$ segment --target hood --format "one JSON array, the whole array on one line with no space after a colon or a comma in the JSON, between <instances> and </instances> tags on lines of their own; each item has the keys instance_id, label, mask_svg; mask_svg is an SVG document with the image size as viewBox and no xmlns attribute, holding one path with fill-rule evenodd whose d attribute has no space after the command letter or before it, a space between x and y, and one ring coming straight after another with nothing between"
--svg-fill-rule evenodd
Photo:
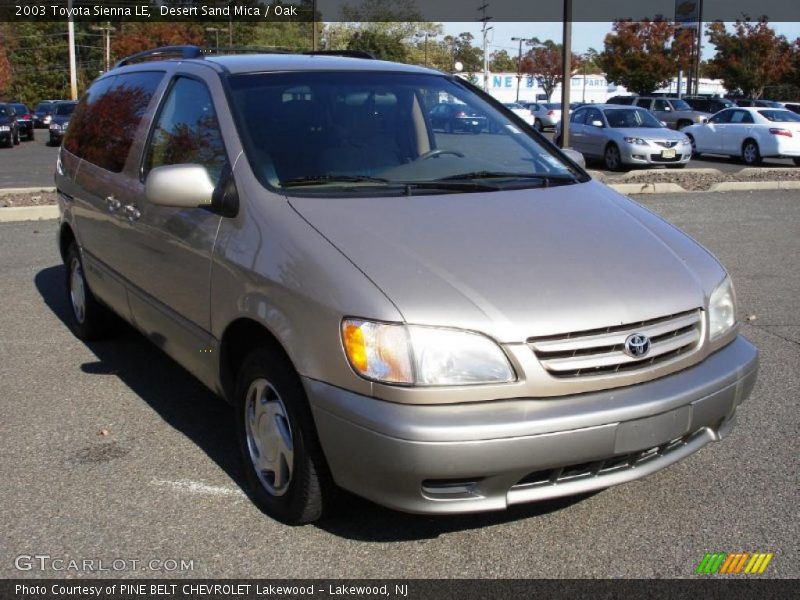
<instances>
[{"instance_id":1,"label":"hood","mask_svg":"<svg viewBox=\"0 0 800 600\"><path fill-rule=\"evenodd\" d=\"M481 331L502 342L524 342L527 338L618 325L669 315L705 305L705 297L724 275L722 268L703 248L653 214L596 181L569 186L485 193L372 198L288 198L293 207L372 280L394 303L407 322Z\"/></svg>"},{"instance_id":2,"label":"hood","mask_svg":"<svg viewBox=\"0 0 800 600\"><path fill-rule=\"evenodd\" d=\"M660 128L634 127L630 128L611 128L611 130L618 133L624 137L638 137L651 140L665 140L680 141L684 139L685 135L681 132L664 127Z\"/></svg>"}]
</instances>

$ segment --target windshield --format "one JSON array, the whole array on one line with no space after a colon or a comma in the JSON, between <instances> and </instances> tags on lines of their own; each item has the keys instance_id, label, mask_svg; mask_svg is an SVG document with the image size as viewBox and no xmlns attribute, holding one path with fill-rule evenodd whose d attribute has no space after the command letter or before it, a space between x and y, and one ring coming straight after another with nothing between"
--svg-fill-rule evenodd
<instances>
[{"instance_id":1,"label":"windshield","mask_svg":"<svg viewBox=\"0 0 800 600\"><path fill-rule=\"evenodd\" d=\"M663 126L649 111L642 109L605 109L604 112L610 128L663 128Z\"/></svg>"},{"instance_id":2,"label":"windshield","mask_svg":"<svg viewBox=\"0 0 800 600\"><path fill-rule=\"evenodd\" d=\"M49 103L40 103L37 107L36 111L39 112L47 112L52 111L53 104Z\"/></svg>"},{"instance_id":3,"label":"windshield","mask_svg":"<svg viewBox=\"0 0 800 600\"><path fill-rule=\"evenodd\" d=\"M687 110L691 111L692 109L688 103L683 100L678 99L671 100L672 105L675 110Z\"/></svg>"},{"instance_id":4,"label":"windshield","mask_svg":"<svg viewBox=\"0 0 800 600\"><path fill-rule=\"evenodd\" d=\"M14 107L15 111L20 115L25 114L29 112L28 108L25 105L21 104L13 104L10 106Z\"/></svg>"},{"instance_id":5,"label":"windshield","mask_svg":"<svg viewBox=\"0 0 800 600\"><path fill-rule=\"evenodd\" d=\"M75 110L76 104L72 103L64 103L56 105L55 111L55 115L60 116L68 116L72 114Z\"/></svg>"},{"instance_id":6,"label":"windshield","mask_svg":"<svg viewBox=\"0 0 800 600\"><path fill-rule=\"evenodd\" d=\"M251 167L264 185L300 193L330 193L340 189L373 191L380 187L387 193L441 193L544 186L584 181L585 175L563 160L551 145L520 129L497 109L458 80L439 75L426 74L337 71L233 75L229 78L235 115Z\"/></svg>"},{"instance_id":7,"label":"windshield","mask_svg":"<svg viewBox=\"0 0 800 600\"><path fill-rule=\"evenodd\" d=\"M800 122L800 115L787 110L759 110L758 113L769 121L776 122Z\"/></svg>"}]
</instances>

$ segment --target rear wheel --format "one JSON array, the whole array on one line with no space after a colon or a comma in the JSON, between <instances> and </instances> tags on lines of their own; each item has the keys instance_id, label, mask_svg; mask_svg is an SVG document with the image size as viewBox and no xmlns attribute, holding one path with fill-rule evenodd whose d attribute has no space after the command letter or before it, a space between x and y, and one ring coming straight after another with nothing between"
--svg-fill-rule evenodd
<instances>
[{"instance_id":1,"label":"rear wheel","mask_svg":"<svg viewBox=\"0 0 800 600\"><path fill-rule=\"evenodd\" d=\"M70 308L68 323L78 339L87 340L99 339L106 336L113 331L114 317L110 310L98 301L91 291L86 281L81 257L77 246L73 241L68 248L65 259L66 267L66 295L67 303Z\"/></svg>"},{"instance_id":2,"label":"rear wheel","mask_svg":"<svg viewBox=\"0 0 800 600\"><path fill-rule=\"evenodd\" d=\"M755 165L760 163L762 159L758 145L754 140L746 140L742 147L741 157L744 163L748 165Z\"/></svg>"},{"instance_id":3,"label":"rear wheel","mask_svg":"<svg viewBox=\"0 0 800 600\"><path fill-rule=\"evenodd\" d=\"M800 166L800 158L794 158L793 160L795 165L798 166Z\"/></svg>"},{"instance_id":4,"label":"rear wheel","mask_svg":"<svg viewBox=\"0 0 800 600\"><path fill-rule=\"evenodd\" d=\"M692 135L687 133L688 134L686 134L691 144L692 153L692 157L701 157L700 153L697 152L695 139Z\"/></svg>"},{"instance_id":5,"label":"rear wheel","mask_svg":"<svg viewBox=\"0 0 800 600\"><path fill-rule=\"evenodd\" d=\"M320 445L308 402L301 381L287 358L278 350L265 346L254 351L245 359L237 380L237 435L247 477L256 503L269 516L289 524L302 524L318 520L334 501L336 490Z\"/></svg>"},{"instance_id":6,"label":"rear wheel","mask_svg":"<svg viewBox=\"0 0 800 600\"><path fill-rule=\"evenodd\" d=\"M20 133L18 129L16 133L13 137L13 144L15 145L19 145L20 143Z\"/></svg>"},{"instance_id":7,"label":"rear wheel","mask_svg":"<svg viewBox=\"0 0 800 600\"><path fill-rule=\"evenodd\" d=\"M536 118L534 122L534 129L539 132L543 131L543 125L540 119Z\"/></svg>"},{"instance_id":8,"label":"rear wheel","mask_svg":"<svg viewBox=\"0 0 800 600\"><path fill-rule=\"evenodd\" d=\"M622 161L619 149L615 144L611 143L606 148L604 155L604 165L607 170L614 171L620 170L622 166Z\"/></svg>"}]
</instances>

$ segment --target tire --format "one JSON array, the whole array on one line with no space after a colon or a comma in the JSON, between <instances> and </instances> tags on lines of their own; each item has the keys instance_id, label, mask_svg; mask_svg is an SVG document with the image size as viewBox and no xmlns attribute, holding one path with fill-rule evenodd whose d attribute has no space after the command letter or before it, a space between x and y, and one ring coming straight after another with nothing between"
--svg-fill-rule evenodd
<instances>
[{"instance_id":1,"label":"tire","mask_svg":"<svg viewBox=\"0 0 800 600\"><path fill-rule=\"evenodd\" d=\"M553 143L559 148L561 148L561 137L559 136L554 138Z\"/></svg>"},{"instance_id":2,"label":"tire","mask_svg":"<svg viewBox=\"0 0 800 600\"><path fill-rule=\"evenodd\" d=\"M800 158L794 158L793 161L796 166L800 166Z\"/></svg>"},{"instance_id":3,"label":"tire","mask_svg":"<svg viewBox=\"0 0 800 600\"><path fill-rule=\"evenodd\" d=\"M19 145L20 143L20 134L18 130L16 134L17 135L12 135L13 141L13 145Z\"/></svg>"},{"instance_id":4,"label":"tire","mask_svg":"<svg viewBox=\"0 0 800 600\"><path fill-rule=\"evenodd\" d=\"M537 118L534 122L534 129L539 132L542 132L544 128L542 123L541 120Z\"/></svg>"},{"instance_id":5,"label":"tire","mask_svg":"<svg viewBox=\"0 0 800 600\"><path fill-rule=\"evenodd\" d=\"M65 257L66 273L65 286L67 305L69 309L68 323L73 332L79 339L88 341L104 338L114 331L114 317L110 310L98 301L91 291L85 279L82 261L77 245L74 241L69 247Z\"/></svg>"},{"instance_id":6,"label":"tire","mask_svg":"<svg viewBox=\"0 0 800 600\"><path fill-rule=\"evenodd\" d=\"M741 154L741 158L744 163L748 165L758 165L762 160L758 146L758 145L753 139L747 139L742 146Z\"/></svg>"},{"instance_id":7,"label":"tire","mask_svg":"<svg viewBox=\"0 0 800 600\"><path fill-rule=\"evenodd\" d=\"M306 395L298 375L283 353L273 348L264 347L255 350L246 358L239 372L236 385L236 431L245 470L254 500L261 510L271 517L288 524L297 525L316 521L332 508L337 491L322 451Z\"/></svg>"},{"instance_id":8,"label":"tire","mask_svg":"<svg viewBox=\"0 0 800 600\"><path fill-rule=\"evenodd\" d=\"M690 134L686 134L690 141L692 150L692 158L700 157L702 155L696 151L696 143L694 137Z\"/></svg>"},{"instance_id":9,"label":"tire","mask_svg":"<svg viewBox=\"0 0 800 600\"><path fill-rule=\"evenodd\" d=\"M35 139L35 137L34 128L31 128L27 137L27 140L30 141L34 141Z\"/></svg>"},{"instance_id":10,"label":"tire","mask_svg":"<svg viewBox=\"0 0 800 600\"><path fill-rule=\"evenodd\" d=\"M13 136L9 136L8 140L4 143L4 146L7 148L13 148L14 144L13 143Z\"/></svg>"},{"instance_id":11,"label":"tire","mask_svg":"<svg viewBox=\"0 0 800 600\"><path fill-rule=\"evenodd\" d=\"M444 129L445 133L449 133L447 134L453 133L454 127L453 129L453 125L450 121L446 121L448 122L445 122Z\"/></svg>"},{"instance_id":12,"label":"tire","mask_svg":"<svg viewBox=\"0 0 800 600\"><path fill-rule=\"evenodd\" d=\"M619 171L622 167L621 155L618 147L613 143L609 143L604 152L603 160L605 168L610 171Z\"/></svg>"}]
</instances>

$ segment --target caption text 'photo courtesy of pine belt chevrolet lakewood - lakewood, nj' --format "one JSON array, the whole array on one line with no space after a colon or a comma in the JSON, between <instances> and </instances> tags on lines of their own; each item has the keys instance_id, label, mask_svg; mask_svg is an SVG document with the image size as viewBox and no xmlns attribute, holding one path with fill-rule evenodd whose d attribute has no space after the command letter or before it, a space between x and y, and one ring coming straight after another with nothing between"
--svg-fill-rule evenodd
<instances>
[{"instance_id":1,"label":"caption text 'photo courtesy of pine belt chevrolet lakewood - lakewood, nj'","mask_svg":"<svg viewBox=\"0 0 800 600\"><path fill-rule=\"evenodd\" d=\"M83 340L107 335L112 314L129 322L236 409L236 432L253 498L266 513L289 524L315 521L335 506L344 489L399 511L432 514L478 512L598 490L649 475L726 436L755 382L759 354L738 331L734 283L714 256L678 229L588 176L578 153L558 149L495 99L467 81L429 69L363 57L302 54L206 56L191 46L125 60L93 83L73 114L58 159L59 236L72 329ZM458 102L479 124L459 132L434 117L444 102Z\"/></svg>"}]
</instances>

